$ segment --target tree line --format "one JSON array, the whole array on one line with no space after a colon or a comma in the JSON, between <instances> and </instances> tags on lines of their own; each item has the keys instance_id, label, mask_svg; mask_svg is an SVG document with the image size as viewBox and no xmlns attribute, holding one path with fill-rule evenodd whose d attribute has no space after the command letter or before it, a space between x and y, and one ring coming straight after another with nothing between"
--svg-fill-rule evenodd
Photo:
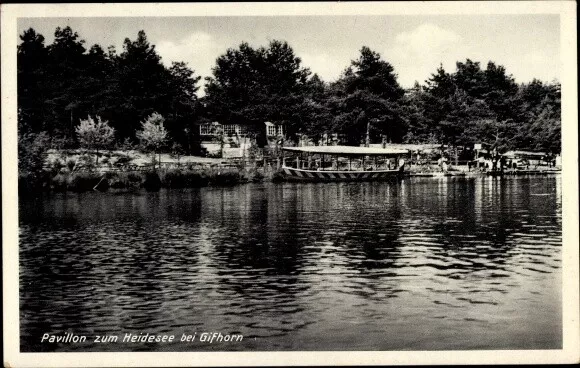
<instances>
[{"instance_id":1,"label":"tree line","mask_svg":"<svg viewBox=\"0 0 580 368\"><path fill-rule=\"evenodd\" d=\"M79 35L69 27L55 29L53 44L46 45L44 37L31 28L23 32L17 53L19 154L33 149L35 143L56 148L74 148L81 143L77 132L80 121L92 116L107 122L114 131L113 143L120 148L131 147L139 142L138 132L144 120L156 112L164 120L168 141L188 154L199 154L199 132L195 124L217 121L223 124L234 123L262 126L265 121L283 123L289 139L296 140L303 134L318 142L326 134L340 134L351 146L369 142L439 143L454 146L469 146L479 142L498 150L525 149L560 152L561 130L560 83L545 83L535 79L528 83L517 84L505 68L490 61L485 67L469 59L456 63L456 71L447 71L441 66L423 83L406 90L399 85L394 67L376 52L365 46L360 49L360 55L348 65L336 82L326 82L306 68L287 42L274 40L266 46L255 48L246 43L227 50L217 58L211 76L204 80L205 97L198 97L201 79L185 62L173 62L170 67L164 65L154 46L150 44L144 31L140 31L134 40L126 38L119 53L112 45L105 50L98 44L87 47Z\"/></svg>"}]
</instances>

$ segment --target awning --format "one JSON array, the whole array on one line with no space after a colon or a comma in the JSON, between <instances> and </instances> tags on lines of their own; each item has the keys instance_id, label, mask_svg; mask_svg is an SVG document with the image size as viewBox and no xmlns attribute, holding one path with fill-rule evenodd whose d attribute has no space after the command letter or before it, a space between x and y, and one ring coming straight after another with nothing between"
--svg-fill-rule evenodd
<instances>
[{"instance_id":1,"label":"awning","mask_svg":"<svg viewBox=\"0 0 580 368\"><path fill-rule=\"evenodd\" d=\"M282 150L293 152L301 152L315 154L323 154L349 156L379 156L408 154L408 150L401 149L387 148L364 147L348 146L305 146L303 147L282 147Z\"/></svg>"},{"instance_id":2,"label":"awning","mask_svg":"<svg viewBox=\"0 0 580 368\"><path fill-rule=\"evenodd\" d=\"M503 154L503 155L507 157L535 157L540 158L546 155L546 154L541 152L521 151L509 151Z\"/></svg>"}]
</instances>

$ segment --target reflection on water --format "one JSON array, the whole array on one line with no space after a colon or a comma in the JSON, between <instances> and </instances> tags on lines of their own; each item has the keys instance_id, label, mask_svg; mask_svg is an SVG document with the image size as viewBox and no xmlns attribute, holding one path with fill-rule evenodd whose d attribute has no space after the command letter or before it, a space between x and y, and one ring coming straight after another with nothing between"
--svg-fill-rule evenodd
<instances>
[{"instance_id":1,"label":"reflection on water","mask_svg":"<svg viewBox=\"0 0 580 368\"><path fill-rule=\"evenodd\" d=\"M226 188L208 188L133 194L67 194L20 202L20 307L21 351L48 351L339 350L561 349L561 217L560 176L534 177L457 179L451 178L406 179L397 183L255 184ZM206 344L198 342L93 344L91 336L148 333L177 335L210 332L243 335L243 342ZM83 344L41 344L43 333L62 335L68 332L89 337Z\"/></svg>"}]
</instances>

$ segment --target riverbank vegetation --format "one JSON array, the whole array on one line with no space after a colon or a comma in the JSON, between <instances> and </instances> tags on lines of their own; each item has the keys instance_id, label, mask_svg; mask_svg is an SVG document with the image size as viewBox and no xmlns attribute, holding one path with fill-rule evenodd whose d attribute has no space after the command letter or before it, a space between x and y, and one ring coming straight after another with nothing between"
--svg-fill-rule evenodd
<instances>
[{"instance_id":1,"label":"riverbank vegetation","mask_svg":"<svg viewBox=\"0 0 580 368\"><path fill-rule=\"evenodd\" d=\"M49 171L42 171L42 175L19 174L19 194L25 196L45 192L64 192L68 191L75 192L100 191L137 191L143 189L150 191L157 191L162 188L192 188L210 186L228 186L253 181L261 181L266 177L262 174L254 171L231 168L209 168L192 170L184 168L185 169L159 169L152 171L108 172L104 173L95 171L69 172L65 171L56 173Z\"/></svg>"},{"instance_id":2,"label":"riverbank vegetation","mask_svg":"<svg viewBox=\"0 0 580 368\"><path fill-rule=\"evenodd\" d=\"M18 137L19 171L22 177L43 182L47 175L58 176L46 172L47 149L63 152L81 148L94 153L94 170L98 169L102 152L110 150L128 151L139 149L152 156L162 154L183 155L203 155L197 124L217 121L223 124L232 123L263 127L265 120L284 124L286 144L293 144L306 135L317 143L333 135L341 136L345 144L356 145L367 143L435 143L455 147L482 143L488 149L500 152L515 149L524 149L560 153L561 129L560 84L556 81L547 83L537 80L518 84L503 66L490 61L484 66L471 59L457 62L454 72L437 67L429 79L406 89L399 85L395 68L377 53L366 46L361 47L358 57L347 66L338 80L328 83L304 66L289 44L276 40L256 49L245 42L226 50L216 61L212 76L205 79L205 96L198 97L201 78L185 63L163 64L154 46L150 44L144 31L140 31L134 40L126 38L121 51L96 45L89 46L69 27L55 29L53 42L47 45L43 36L32 29L25 30L18 46ZM180 170L173 172L158 172L162 185L177 186L214 180L210 172L203 174ZM61 188L85 188L93 184L92 174L81 174L71 169L49 185ZM259 134L253 138L259 147L266 145L266 138ZM125 177L109 184L120 186L132 182ZM77 164L65 158L61 165L73 167Z\"/></svg>"}]
</instances>

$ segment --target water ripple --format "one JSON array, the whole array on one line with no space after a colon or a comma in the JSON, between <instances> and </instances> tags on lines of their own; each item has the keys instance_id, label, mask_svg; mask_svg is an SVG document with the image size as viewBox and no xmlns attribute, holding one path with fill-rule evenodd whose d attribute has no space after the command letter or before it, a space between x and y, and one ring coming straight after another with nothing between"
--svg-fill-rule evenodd
<instances>
[{"instance_id":1,"label":"water ripple","mask_svg":"<svg viewBox=\"0 0 580 368\"><path fill-rule=\"evenodd\" d=\"M210 188L121 195L95 193L58 195L20 202L20 302L22 351L49 351L328 350L386 350L559 348L561 344L561 224L560 177L537 178L415 179L394 183L255 184L229 188ZM162 333L172 334L214 332L244 334L244 343L212 346L197 343L84 345L40 344L41 334L66 331L89 334Z\"/></svg>"}]
</instances>

